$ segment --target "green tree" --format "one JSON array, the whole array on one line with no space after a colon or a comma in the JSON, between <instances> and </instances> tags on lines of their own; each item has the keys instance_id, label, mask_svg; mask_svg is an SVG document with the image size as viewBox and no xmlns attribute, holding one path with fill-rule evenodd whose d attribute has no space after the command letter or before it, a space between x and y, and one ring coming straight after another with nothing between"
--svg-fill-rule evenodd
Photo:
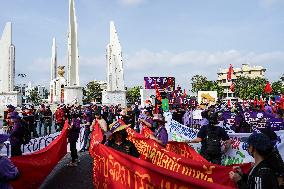
<instances>
[{"instance_id":1,"label":"green tree","mask_svg":"<svg viewBox=\"0 0 284 189\"><path fill-rule=\"evenodd\" d=\"M263 92L265 86L267 82L267 80L263 78L257 77L258 78L253 78L245 77L241 76L240 78L239 76L235 82L235 92L236 96L242 99L255 99L253 98L258 97L261 95L265 95Z\"/></svg>"},{"instance_id":2,"label":"green tree","mask_svg":"<svg viewBox=\"0 0 284 189\"><path fill-rule=\"evenodd\" d=\"M142 89L142 86L134 86L134 87L127 89L126 96L127 100L129 103L133 103L137 101L139 101L140 95L140 89Z\"/></svg>"},{"instance_id":3,"label":"green tree","mask_svg":"<svg viewBox=\"0 0 284 189\"><path fill-rule=\"evenodd\" d=\"M194 93L197 93L199 91L205 91L209 88L207 86L208 84L208 80L205 76L199 75L194 75L191 79L192 87L191 91Z\"/></svg>"},{"instance_id":4,"label":"green tree","mask_svg":"<svg viewBox=\"0 0 284 189\"><path fill-rule=\"evenodd\" d=\"M33 89L32 89L28 97L27 98L28 102L30 102L34 104L34 105L38 105L41 104L42 100L39 95L38 92L37 87Z\"/></svg>"},{"instance_id":5,"label":"green tree","mask_svg":"<svg viewBox=\"0 0 284 189\"><path fill-rule=\"evenodd\" d=\"M218 98L221 98L223 95L223 87L219 85L219 82L217 81L208 81L208 85L209 91L217 91Z\"/></svg>"},{"instance_id":6,"label":"green tree","mask_svg":"<svg viewBox=\"0 0 284 189\"><path fill-rule=\"evenodd\" d=\"M282 81L278 80L280 81L273 82L271 85L271 86L273 90L272 91L272 95L279 95L284 93L284 87L282 83Z\"/></svg>"},{"instance_id":7,"label":"green tree","mask_svg":"<svg viewBox=\"0 0 284 189\"><path fill-rule=\"evenodd\" d=\"M83 91L84 99L84 103L97 102L101 102L102 96L102 91L103 91L99 83L94 81L90 81L92 82L89 82L86 86Z\"/></svg>"},{"instance_id":8,"label":"green tree","mask_svg":"<svg viewBox=\"0 0 284 189\"><path fill-rule=\"evenodd\" d=\"M199 91L217 91L218 97L221 97L223 93L223 88L219 85L218 81L214 81L209 80L204 76L198 75L196 75L191 78L192 83L192 92L197 93Z\"/></svg>"}]
</instances>

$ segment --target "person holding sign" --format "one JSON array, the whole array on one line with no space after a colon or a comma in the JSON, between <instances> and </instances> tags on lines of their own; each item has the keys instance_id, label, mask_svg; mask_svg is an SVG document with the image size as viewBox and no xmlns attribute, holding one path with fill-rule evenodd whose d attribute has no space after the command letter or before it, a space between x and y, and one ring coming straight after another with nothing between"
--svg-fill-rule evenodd
<instances>
[{"instance_id":1,"label":"person holding sign","mask_svg":"<svg viewBox=\"0 0 284 189\"><path fill-rule=\"evenodd\" d=\"M157 123L157 127L155 131L154 136L153 134L149 135L149 138L155 141L164 147L167 145L168 141L168 135L167 131L165 127L165 124L166 122L161 114L155 114L153 118L153 121Z\"/></svg>"}]
</instances>

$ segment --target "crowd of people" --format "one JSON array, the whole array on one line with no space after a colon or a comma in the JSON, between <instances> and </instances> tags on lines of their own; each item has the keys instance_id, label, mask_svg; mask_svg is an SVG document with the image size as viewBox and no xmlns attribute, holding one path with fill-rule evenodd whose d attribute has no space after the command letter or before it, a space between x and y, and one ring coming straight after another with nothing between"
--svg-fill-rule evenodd
<instances>
[{"instance_id":1,"label":"crowd of people","mask_svg":"<svg viewBox=\"0 0 284 189\"><path fill-rule=\"evenodd\" d=\"M70 143L71 161L67 166L76 167L80 161L76 147L76 143L79 137L81 126L85 127L83 147L80 152L87 151L90 145L90 136L97 123L103 134L103 139L101 143L119 151L138 158L140 154L133 143L127 139L127 135L126 128L130 127L139 133L143 134L145 130L149 131L147 137L156 142L164 148L168 142L168 133L165 127L166 122L164 117L162 108L155 107L150 104L143 108L136 103L124 110L120 105L114 106L99 106L91 104L82 106L78 105L58 105L56 110L52 111L48 105L40 105L37 110L32 106L23 107L21 111L10 105L7 108L4 115L4 127L9 135L11 146L11 156L18 156L22 155L21 148L21 144L27 144L31 138L41 136L43 131L43 135L51 134L53 125L55 131L61 131L68 120L68 142ZM186 141L188 143L201 143L201 150L200 154L208 161L215 164L221 164L222 155L230 149L231 142L227 132L222 126L226 124L224 120L224 114L228 112L236 114L235 121L230 128L236 132L253 132L252 127L243 117L243 112L255 111L264 113L272 117L270 120L280 122L280 129L283 124L283 109L280 107L276 108L266 103L264 106L252 104L247 105L236 102L232 107L220 102L216 104L206 107L202 110L199 130L195 139ZM255 159L255 163L248 175L244 174L239 167L235 167L229 175L232 180L237 183L239 188L267 188L267 186L283 187L284 165L282 158L275 146L277 137L268 119L266 128L261 129L256 133L251 134L247 142L247 149L250 155ZM194 106L172 107L170 111L173 119L189 127L195 127L185 120L186 111L190 119L192 111L200 108L195 104ZM18 172L15 168L15 178ZM223 149L221 144L225 144Z\"/></svg>"}]
</instances>

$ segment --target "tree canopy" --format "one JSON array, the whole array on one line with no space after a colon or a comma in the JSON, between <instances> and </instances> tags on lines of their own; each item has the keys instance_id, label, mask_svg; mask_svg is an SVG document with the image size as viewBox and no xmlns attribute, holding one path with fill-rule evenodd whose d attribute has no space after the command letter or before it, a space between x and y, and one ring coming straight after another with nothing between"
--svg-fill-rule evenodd
<instances>
[{"instance_id":1,"label":"tree canopy","mask_svg":"<svg viewBox=\"0 0 284 189\"><path fill-rule=\"evenodd\" d=\"M223 94L223 89L219 84L217 81L212 81L207 79L207 77L200 75L195 75L191 78L192 86L192 92L197 93L199 91L217 91L218 95L218 97L221 97Z\"/></svg>"},{"instance_id":2,"label":"tree canopy","mask_svg":"<svg viewBox=\"0 0 284 189\"><path fill-rule=\"evenodd\" d=\"M238 77L234 83L235 83L235 91L236 96L242 99L253 99L261 95L264 95L263 92L267 82L268 81L264 78L259 78L261 77L252 78L246 77L240 76L242 77Z\"/></svg>"},{"instance_id":3,"label":"tree canopy","mask_svg":"<svg viewBox=\"0 0 284 189\"><path fill-rule=\"evenodd\" d=\"M83 91L84 99L84 103L97 102L101 102L102 96L102 91L103 91L100 84L98 82L92 81L90 82L86 85L86 86Z\"/></svg>"},{"instance_id":4,"label":"tree canopy","mask_svg":"<svg viewBox=\"0 0 284 189\"><path fill-rule=\"evenodd\" d=\"M140 89L142 89L142 86L134 86L134 87L127 89L126 97L128 102L131 103L133 103L140 100Z\"/></svg>"},{"instance_id":5,"label":"tree canopy","mask_svg":"<svg viewBox=\"0 0 284 189\"><path fill-rule=\"evenodd\" d=\"M31 104L37 105L41 104L42 100L39 95L38 92L37 86L36 88L32 89L30 92L29 96L27 96L27 101L33 103Z\"/></svg>"}]
</instances>

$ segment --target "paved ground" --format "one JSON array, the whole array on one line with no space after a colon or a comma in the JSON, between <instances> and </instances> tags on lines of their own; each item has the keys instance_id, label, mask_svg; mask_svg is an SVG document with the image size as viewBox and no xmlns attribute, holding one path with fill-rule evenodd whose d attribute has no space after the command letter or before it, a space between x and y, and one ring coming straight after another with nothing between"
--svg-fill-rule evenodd
<instances>
[{"instance_id":1,"label":"paved ground","mask_svg":"<svg viewBox=\"0 0 284 189\"><path fill-rule=\"evenodd\" d=\"M81 156L79 157L81 161L78 167L67 167L66 164L69 163L70 159L70 155L69 153L65 156L63 160L59 162L59 163L47 178L40 188L41 189L93 189L92 178L92 160L87 151L83 153L79 154Z\"/></svg>"}]
</instances>

